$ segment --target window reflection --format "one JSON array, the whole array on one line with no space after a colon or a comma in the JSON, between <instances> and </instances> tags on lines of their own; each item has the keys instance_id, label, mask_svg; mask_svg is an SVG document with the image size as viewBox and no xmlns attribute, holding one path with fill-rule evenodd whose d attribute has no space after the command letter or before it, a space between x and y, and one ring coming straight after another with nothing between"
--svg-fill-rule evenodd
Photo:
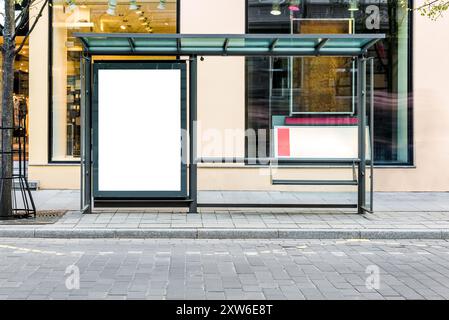
<instances>
[{"instance_id":1,"label":"window reflection","mask_svg":"<svg viewBox=\"0 0 449 320\"><path fill-rule=\"evenodd\" d=\"M255 33L386 33L386 39L377 43L367 54L374 58L374 103L375 113L374 120L375 160L377 164L411 164L411 136L409 101L408 69L409 61L409 35L408 12L393 1L347 0L337 1L309 0L248 0L248 33ZM356 119L354 95L356 82L356 71L352 59L337 57L308 57L304 58L260 57L247 58L247 128L256 130L263 129L268 130L288 124L305 124L327 123L331 125L353 123ZM272 150L274 144L268 140L266 150ZM260 144L251 147L247 145L247 149L260 148Z\"/></svg>"}]
</instances>

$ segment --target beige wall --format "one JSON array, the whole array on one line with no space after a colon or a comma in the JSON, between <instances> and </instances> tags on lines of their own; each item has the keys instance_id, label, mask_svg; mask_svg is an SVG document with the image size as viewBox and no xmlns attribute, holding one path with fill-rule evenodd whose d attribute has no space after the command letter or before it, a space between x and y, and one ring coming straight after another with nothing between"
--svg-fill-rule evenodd
<instances>
[{"instance_id":1,"label":"beige wall","mask_svg":"<svg viewBox=\"0 0 449 320\"><path fill-rule=\"evenodd\" d=\"M414 29L413 50L414 104L414 123L415 169L380 169L376 171L377 190L440 191L449 191L449 171L447 167L449 160L449 102L448 87L449 61L447 54L449 47L448 35L449 25L449 18L445 16L437 21L432 21L415 13L413 31Z\"/></svg>"},{"instance_id":2,"label":"beige wall","mask_svg":"<svg viewBox=\"0 0 449 320\"><path fill-rule=\"evenodd\" d=\"M204 61L198 61L198 149L198 154L204 156L244 156L245 148L244 142L245 118L245 61L243 57L205 57ZM181 11L180 32L187 34L203 33L214 34L245 34L245 0L182 0L181 5ZM226 142L222 139L214 139L218 137L222 137L231 133L236 137ZM218 145L215 141L221 141Z\"/></svg>"},{"instance_id":3,"label":"beige wall","mask_svg":"<svg viewBox=\"0 0 449 320\"><path fill-rule=\"evenodd\" d=\"M416 168L380 168L376 170L376 191L449 191L449 170L445 169L449 161L449 97L447 93L447 74L449 74L449 61L446 54L449 50L449 42L437 39L446 39L449 28L449 18L445 17L435 22L416 15L414 27L414 129ZM48 117L47 80L47 12L30 38L30 179L39 180L42 188L79 188L79 170L77 166L69 165L47 165L48 143L47 121ZM208 143L204 133L209 129L216 129L222 133L227 129L244 130L245 91L244 74L244 58L206 57L204 62L199 62L199 92L198 109L201 122L199 136L203 141L203 148ZM245 0L181 0L181 33L245 33ZM204 190L235 189L262 190L302 190L298 188L271 186L267 170L234 166L230 169L213 166L202 166L199 170L199 187ZM277 177L325 178L349 178L352 171L324 168L320 170L283 170L276 173ZM236 139L236 143L225 154L242 156L244 152L244 139ZM202 155L213 155L213 151L203 149Z\"/></svg>"},{"instance_id":4,"label":"beige wall","mask_svg":"<svg viewBox=\"0 0 449 320\"><path fill-rule=\"evenodd\" d=\"M36 164L42 165L47 163L47 159L48 145L47 141L48 127L48 99L47 95L48 89L48 26L48 6L44 11L42 16L35 28L29 39L29 92L30 108L29 113L30 123L29 132L30 130L29 150L30 176L32 180L32 166Z\"/></svg>"},{"instance_id":5,"label":"beige wall","mask_svg":"<svg viewBox=\"0 0 449 320\"><path fill-rule=\"evenodd\" d=\"M30 37L29 86L30 103L29 118L29 130L30 134L29 143L29 176L30 180L36 180L40 182L40 187L44 189L51 189L55 188L64 189L75 189L79 188L80 174L78 166L63 164L48 164L48 63L48 7L43 11L43 15Z\"/></svg>"}]
</instances>

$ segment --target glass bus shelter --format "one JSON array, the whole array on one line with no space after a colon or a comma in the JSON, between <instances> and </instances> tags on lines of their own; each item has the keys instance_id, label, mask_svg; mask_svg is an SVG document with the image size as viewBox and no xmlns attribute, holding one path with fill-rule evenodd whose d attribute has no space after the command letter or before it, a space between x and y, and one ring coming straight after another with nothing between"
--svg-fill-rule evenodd
<instances>
[{"instance_id":1,"label":"glass bus shelter","mask_svg":"<svg viewBox=\"0 0 449 320\"><path fill-rule=\"evenodd\" d=\"M273 185L344 185L357 187L357 204L285 204L237 203L235 207L356 207L359 213L371 212L373 205L373 131L373 62L367 55L367 50L386 35L380 34L135 34L117 33L113 34L75 33L83 45L81 65L81 208L85 213L100 207L188 207L191 213L197 212L197 207L229 207L234 205L227 203L198 203L197 163L246 162L251 158L198 157L196 148L197 104L197 58L204 56L314 57L327 56L353 58L356 69L356 83L353 95L356 118L351 127L340 132L344 141L346 134L354 134L355 140L347 139L347 143L352 144L353 156L316 158L312 155L304 157L285 157L281 163L298 165L353 166L353 180L306 180L270 179ZM96 56L153 56L177 57L170 60L95 60ZM271 165L276 164L282 154L271 155L263 159ZM136 165L128 150L133 150L142 159L142 165ZM161 125L160 117L169 118L168 124ZM279 137L284 134L283 128L277 128ZM313 133L307 137L313 139Z\"/></svg>"}]
</instances>

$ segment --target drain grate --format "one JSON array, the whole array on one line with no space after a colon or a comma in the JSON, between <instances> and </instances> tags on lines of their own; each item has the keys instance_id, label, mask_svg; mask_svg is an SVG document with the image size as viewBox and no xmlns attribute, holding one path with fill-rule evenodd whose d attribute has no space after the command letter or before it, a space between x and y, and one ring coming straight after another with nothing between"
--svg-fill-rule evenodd
<instances>
[{"instance_id":1,"label":"drain grate","mask_svg":"<svg viewBox=\"0 0 449 320\"><path fill-rule=\"evenodd\" d=\"M48 210L44 211L37 211L36 214L36 218L42 217L41 218L45 217L56 218L62 217L66 212L65 210Z\"/></svg>"},{"instance_id":2,"label":"drain grate","mask_svg":"<svg viewBox=\"0 0 449 320\"><path fill-rule=\"evenodd\" d=\"M15 219L9 220L0 220L0 225L31 225L48 224L52 224L58 221L67 211L65 210L46 210L42 211L36 211L36 217L31 216L29 217L23 217Z\"/></svg>"}]
</instances>

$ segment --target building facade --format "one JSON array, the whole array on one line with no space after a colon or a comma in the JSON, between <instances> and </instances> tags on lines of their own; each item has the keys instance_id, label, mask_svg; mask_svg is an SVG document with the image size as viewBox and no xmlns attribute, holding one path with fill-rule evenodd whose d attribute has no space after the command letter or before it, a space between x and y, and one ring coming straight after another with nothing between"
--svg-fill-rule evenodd
<instances>
[{"instance_id":1,"label":"building facade","mask_svg":"<svg viewBox=\"0 0 449 320\"><path fill-rule=\"evenodd\" d=\"M38 181L41 189L78 189L80 185L80 67L81 45L73 36L74 32L114 33L119 32L205 34L282 33L385 33L386 37L367 53L374 59L374 135L375 191L449 191L449 170L445 170L449 159L449 126L445 123L449 117L449 100L445 76L449 71L449 60L444 56L449 43L441 40L447 38L449 19L443 18L433 21L407 11L395 1L375 0L168 0L119 1L93 0L75 0L76 5L64 0L52 0L29 40L26 65L21 66L28 79L27 89L21 92L28 102L29 126L29 180ZM269 130L280 124L323 123L337 125L350 122L354 115L354 68L352 59L329 57L308 58L228 57L207 57L198 66L198 153L202 156L230 157L269 156L277 144ZM323 187L275 186L270 183L270 167L263 163L198 164L198 186L201 190L324 190ZM352 174L349 169L322 166L308 167L299 166L276 169L277 177L339 179ZM316 149L331 150L339 147L317 140ZM140 166L138 149L129 153ZM108 60L108 56L97 56L94 60ZM146 57L135 57L135 59L157 59ZM131 59L126 56L113 59ZM167 60L175 57L160 57Z\"/></svg>"}]
</instances>

